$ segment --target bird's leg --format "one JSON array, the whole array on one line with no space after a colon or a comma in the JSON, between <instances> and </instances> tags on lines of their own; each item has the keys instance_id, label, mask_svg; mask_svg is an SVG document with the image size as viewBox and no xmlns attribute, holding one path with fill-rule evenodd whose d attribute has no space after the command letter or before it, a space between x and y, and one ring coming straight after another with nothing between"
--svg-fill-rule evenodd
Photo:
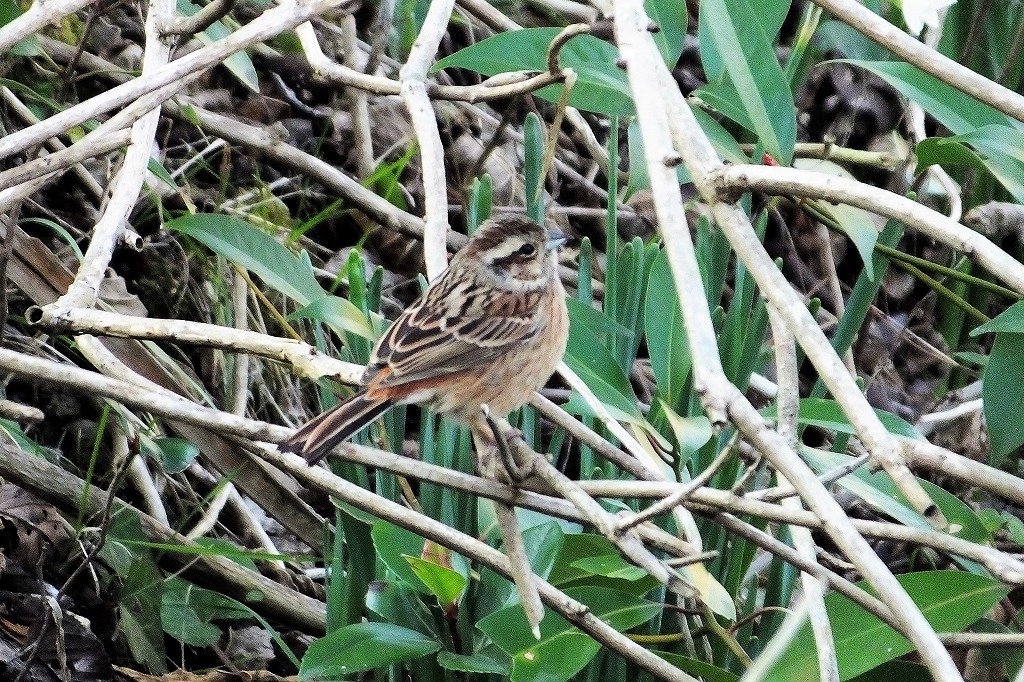
<instances>
[{"instance_id":1,"label":"bird's leg","mask_svg":"<svg viewBox=\"0 0 1024 682\"><path fill-rule=\"evenodd\" d=\"M497 423L491 415L488 404L482 404L481 409L484 418L493 436L499 455L512 483L517 485L525 480L531 473L528 468L521 467L513 456L507 440L501 432Z\"/></svg>"},{"instance_id":2,"label":"bird's leg","mask_svg":"<svg viewBox=\"0 0 1024 682\"><path fill-rule=\"evenodd\" d=\"M541 635L539 627L544 615L544 609L529 559L529 554L522 536L515 508L506 502L494 501L495 516L500 530L506 555L509 561L509 571L519 593L526 618L535 637L539 640ZM521 475L522 471L513 458L507 442L485 404L480 416L473 420L472 429L474 443L477 453L480 474L485 478L518 488L517 475Z\"/></svg>"}]
</instances>

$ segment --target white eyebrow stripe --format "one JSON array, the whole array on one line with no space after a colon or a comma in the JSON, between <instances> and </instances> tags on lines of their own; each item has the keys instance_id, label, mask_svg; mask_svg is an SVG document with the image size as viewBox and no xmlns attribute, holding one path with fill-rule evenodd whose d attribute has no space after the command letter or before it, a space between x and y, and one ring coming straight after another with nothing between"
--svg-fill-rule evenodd
<instances>
[{"instance_id":1,"label":"white eyebrow stripe","mask_svg":"<svg viewBox=\"0 0 1024 682\"><path fill-rule=\"evenodd\" d=\"M488 251L488 255L491 261L496 261L510 256L521 248L526 242L519 238L511 238L502 243L500 249L496 248Z\"/></svg>"}]
</instances>

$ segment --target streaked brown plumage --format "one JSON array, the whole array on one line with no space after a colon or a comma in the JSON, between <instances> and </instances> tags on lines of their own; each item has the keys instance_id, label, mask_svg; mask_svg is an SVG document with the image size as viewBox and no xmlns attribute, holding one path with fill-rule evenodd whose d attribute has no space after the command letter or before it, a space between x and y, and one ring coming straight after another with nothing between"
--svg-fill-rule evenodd
<instances>
[{"instance_id":1,"label":"streaked brown plumage","mask_svg":"<svg viewBox=\"0 0 1024 682\"><path fill-rule=\"evenodd\" d=\"M487 404L493 416L503 417L529 400L531 394L547 381L563 355L568 335L568 318L563 287L558 277L555 248L565 240L562 234L549 235L542 226L522 216L506 215L486 221L428 289L400 315L376 345L362 380L363 388L345 402L311 420L279 447L303 455L312 465L327 455L338 443L357 432L394 404L420 403L465 425L477 420L482 404Z\"/></svg>"}]
</instances>

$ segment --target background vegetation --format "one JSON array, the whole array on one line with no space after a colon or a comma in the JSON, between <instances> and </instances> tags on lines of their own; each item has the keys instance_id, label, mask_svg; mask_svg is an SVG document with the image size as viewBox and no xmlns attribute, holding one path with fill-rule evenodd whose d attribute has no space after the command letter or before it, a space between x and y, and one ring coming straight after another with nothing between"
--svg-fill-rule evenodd
<instances>
[{"instance_id":1,"label":"background vegetation","mask_svg":"<svg viewBox=\"0 0 1024 682\"><path fill-rule=\"evenodd\" d=\"M6 400L0 401L0 671L7 680L212 679L245 673L254 679L605 680L1023 679L1021 622L1024 394L1020 205L1024 199L1024 7L978 0L942 3L625 0L403 0L377 3L348 0L86 2L0 0L0 268L5 284L0 350ZM488 214L522 210L573 235L561 272L570 294L571 337L562 370L540 396L509 421L525 436L514 456L533 475L519 487L477 476L469 434L416 407L393 410L320 469L271 446L356 384L375 338ZM538 640L531 631L495 519L495 503L517 507L533 582L546 606Z\"/></svg>"}]
</instances>

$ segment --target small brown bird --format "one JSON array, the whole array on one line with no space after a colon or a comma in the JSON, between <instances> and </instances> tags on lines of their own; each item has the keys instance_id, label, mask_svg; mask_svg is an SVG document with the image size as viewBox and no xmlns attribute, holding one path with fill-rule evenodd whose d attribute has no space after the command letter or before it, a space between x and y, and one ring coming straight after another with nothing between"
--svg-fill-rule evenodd
<instances>
[{"instance_id":1,"label":"small brown bird","mask_svg":"<svg viewBox=\"0 0 1024 682\"><path fill-rule=\"evenodd\" d=\"M492 416L503 417L526 402L550 377L564 353L568 336L568 318L564 291L557 272L556 248L566 240L561 233L548 234L544 227L522 216L504 215L484 222L439 278L400 315L376 345L362 379L363 388L345 402L309 421L279 447L297 453L313 464L327 455L337 444L362 429L392 405L419 403L466 425L479 418L482 404L488 404Z\"/></svg>"}]
</instances>

